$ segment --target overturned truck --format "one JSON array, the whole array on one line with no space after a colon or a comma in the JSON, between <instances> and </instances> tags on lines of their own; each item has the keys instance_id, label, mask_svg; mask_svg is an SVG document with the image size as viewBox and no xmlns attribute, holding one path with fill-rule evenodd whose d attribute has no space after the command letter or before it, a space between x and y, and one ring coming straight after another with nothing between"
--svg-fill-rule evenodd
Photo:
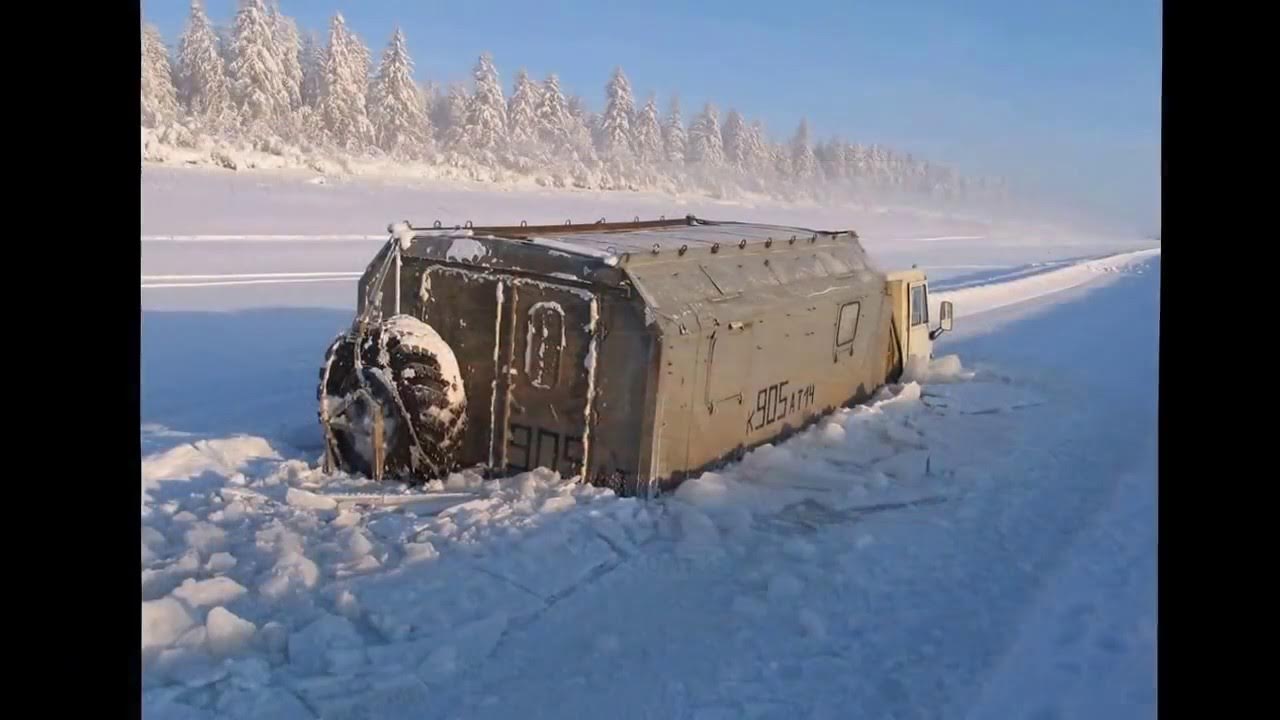
<instances>
[{"instance_id":1,"label":"overturned truck","mask_svg":"<svg viewBox=\"0 0 1280 720\"><path fill-rule=\"evenodd\" d=\"M952 306L943 302L939 327L930 330L926 276L918 269L885 274L872 267L856 233L689 218L579 225L423 228L399 222L360 280L355 323L329 346L320 374L319 397L327 467L377 478L425 481L467 466L498 475L545 467L629 494L652 496L765 442L776 442L839 407L863 401L882 385L897 381L910 357L930 357L932 341L951 326Z\"/></svg>"}]
</instances>

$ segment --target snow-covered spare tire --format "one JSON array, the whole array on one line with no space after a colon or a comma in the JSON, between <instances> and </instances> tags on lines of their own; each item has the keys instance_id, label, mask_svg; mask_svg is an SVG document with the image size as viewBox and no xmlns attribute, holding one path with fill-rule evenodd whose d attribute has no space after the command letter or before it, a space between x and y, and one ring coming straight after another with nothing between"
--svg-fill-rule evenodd
<instances>
[{"instance_id":1,"label":"snow-covered spare tire","mask_svg":"<svg viewBox=\"0 0 1280 720\"><path fill-rule=\"evenodd\" d=\"M457 360L451 348L432 327L408 315L398 315L368 329L359 343L359 370L356 363L356 340L345 334L336 339L327 350L318 391L321 419L327 425L335 464L346 472L374 477L374 447L375 413L382 415L383 441L382 477L409 480L424 480L442 476L455 469L465 425L466 398Z\"/></svg>"}]
</instances>

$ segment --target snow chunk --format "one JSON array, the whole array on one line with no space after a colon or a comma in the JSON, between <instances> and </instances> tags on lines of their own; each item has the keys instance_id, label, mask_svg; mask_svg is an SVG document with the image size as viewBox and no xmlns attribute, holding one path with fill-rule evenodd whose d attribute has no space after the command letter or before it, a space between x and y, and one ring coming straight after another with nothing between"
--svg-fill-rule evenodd
<instances>
[{"instance_id":1,"label":"snow chunk","mask_svg":"<svg viewBox=\"0 0 1280 720\"><path fill-rule=\"evenodd\" d=\"M678 487L674 493L675 497L696 507L706 509L721 507L730 501L740 491L736 482L722 474L714 472L705 472L701 476L687 480Z\"/></svg>"},{"instance_id":2,"label":"snow chunk","mask_svg":"<svg viewBox=\"0 0 1280 720\"><path fill-rule=\"evenodd\" d=\"M370 521L368 528L376 537L388 542L404 542L413 531L413 524L405 516L398 514L388 514Z\"/></svg>"},{"instance_id":3,"label":"snow chunk","mask_svg":"<svg viewBox=\"0 0 1280 720\"><path fill-rule=\"evenodd\" d=\"M229 671L227 666L221 663L215 663L207 653L186 648L176 648L162 652L156 663L157 673L189 688L200 688L217 682L226 677Z\"/></svg>"},{"instance_id":4,"label":"snow chunk","mask_svg":"<svg viewBox=\"0 0 1280 720\"><path fill-rule=\"evenodd\" d=\"M236 566L237 562L236 558L231 554L227 552L219 552L213 554L209 559L205 566L206 571L217 574L228 572Z\"/></svg>"},{"instance_id":5,"label":"snow chunk","mask_svg":"<svg viewBox=\"0 0 1280 720\"><path fill-rule=\"evenodd\" d=\"M540 512L544 514L560 512L567 510L573 507L576 503L575 499L571 496L565 495L555 496L546 499L541 505Z\"/></svg>"},{"instance_id":6,"label":"snow chunk","mask_svg":"<svg viewBox=\"0 0 1280 720\"><path fill-rule=\"evenodd\" d=\"M974 371L965 370L958 355L952 354L931 360L920 356L909 356L902 378L904 382L915 382L929 384L955 382L972 379L975 375Z\"/></svg>"},{"instance_id":7,"label":"snow chunk","mask_svg":"<svg viewBox=\"0 0 1280 720\"><path fill-rule=\"evenodd\" d=\"M363 516L360 513L348 510L342 510L330 523L331 526L342 528L352 527L358 524Z\"/></svg>"},{"instance_id":8,"label":"snow chunk","mask_svg":"<svg viewBox=\"0 0 1280 720\"><path fill-rule=\"evenodd\" d=\"M832 422L824 425L822 429L821 436L823 444L829 447L835 447L843 444L846 439L846 430L838 423Z\"/></svg>"},{"instance_id":9,"label":"snow chunk","mask_svg":"<svg viewBox=\"0 0 1280 720\"><path fill-rule=\"evenodd\" d=\"M154 528L147 526L143 526L141 532L141 539L144 546L158 552L163 551L167 543L163 534Z\"/></svg>"},{"instance_id":10,"label":"snow chunk","mask_svg":"<svg viewBox=\"0 0 1280 720\"><path fill-rule=\"evenodd\" d=\"M320 674L325 672L333 660L342 661L342 655L331 658L328 654L328 650L344 650L363 649L364 642L355 626L346 618L326 613L303 629L290 635L288 641L288 656L291 666L305 674Z\"/></svg>"},{"instance_id":11,"label":"snow chunk","mask_svg":"<svg viewBox=\"0 0 1280 720\"><path fill-rule=\"evenodd\" d=\"M292 592L313 589L319 581L320 571L315 563L300 552L288 551L283 554L273 567L269 576L259 587L259 592L268 599L280 600Z\"/></svg>"},{"instance_id":12,"label":"snow chunk","mask_svg":"<svg viewBox=\"0 0 1280 720\"><path fill-rule=\"evenodd\" d=\"M182 603L170 597L158 600L142 602L142 649L144 653L168 647L172 645L185 633L196 625L196 620Z\"/></svg>"},{"instance_id":13,"label":"snow chunk","mask_svg":"<svg viewBox=\"0 0 1280 720\"><path fill-rule=\"evenodd\" d=\"M239 653L249 646L253 639L257 629L253 623L240 618L219 605L210 611L205 625L210 649L216 656L225 657Z\"/></svg>"},{"instance_id":14,"label":"snow chunk","mask_svg":"<svg viewBox=\"0 0 1280 720\"><path fill-rule=\"evenodd\" d=\"M192 444L181 445L161 453L145 457L141 464L142 494L145 503L148 494L157 490L164 481L184 481L210 472L226 478L243 469L252 461L260 459L281 459L280 455L271 446L267 440L257 437L239 436L212 440L202 440Z\"/></svg>"},{"instance_id":15,"label":"snow chunk","mask_svg":"<svg viewBox=\"0 0 1280 720\"><path fill-rule=\"evenodd\" d=\"M401 221L394 224L391 228L391 232L402 250L408 250L412 243L415 234L410 224L404 221Z\"/></svg>"},{"instance_id":16,"label":"snow chunk","mask_svg":"<svg viewBox=\"0 0 1280 720\"><path fill-rule=\"evenodd\" d=\"M475 262L489 254L485 245L469 237L454 237L446 253L446 259L451 260L461 260Z\"/></svg>"},{"instance_id":17,"label":"snow chunk","mask_svg":"<svg viewBox=\"0 0 1280 720\"><path fill-rule=\"evenodd\" d=\"M374 545L363 532L357 529L351 529L344 531L343 544L350 558L355 559L363 558L371 553L374 549Z\"/></svg>"},{"instance_id":18,"label":"snow chunk","mask_svg":"<svg viewBox=\"0 0 1280 720\"><path fill-rule=\"evenodd\" d=\"M335 510L337 506L337 501L331 497L322 496L311 492L294 488L288 488L285 499L287 504L303 509L314 510Z\"/></svg>"},{"instance_id":19,"label":"snow chunk","mask_svg":"<svg viewBox=\"0 0 1280 720\"><path fill-rule=\"evenodd\" d=\"M194 609L228 604L248 593L247 589L229 577L217 577L206 580L198 581L191 579L186 580L172 592L172 596Z\"/></svg>"},{"instance_id":20,"label":"snow chunk","mask_svg":"<svg viewBox=\"0 0 1280 720\"><path fill-rule=\"evenodd\" d=\"M411 563L434 559L440 556L439 551L429 542L416 542L404 545L404 563Z\"/></svg>"},{"instance_id":21,"label":"snow chunk","mask_svg":"<svg viewBox=\"0 0 1280 720\"><path fill-rule=\"evenodd\" d=\"M227 539L226 532L212 523L202 521L196 523L183 534L187 545L199 551L203 557L225 549Z\"/></svg>"},{"instance_id":22,"label":"snow chunk","mask_svg":"<svg viewBox=\"0 0 1280 720\"><path fill-rule=\"evenodd\" d=\"M238 688L250 689L263 687L269 684L271 677L271 670L268 662L259 657L246 657L229 662L229 672L231 684Z\"/></svg>"}]
</instances>

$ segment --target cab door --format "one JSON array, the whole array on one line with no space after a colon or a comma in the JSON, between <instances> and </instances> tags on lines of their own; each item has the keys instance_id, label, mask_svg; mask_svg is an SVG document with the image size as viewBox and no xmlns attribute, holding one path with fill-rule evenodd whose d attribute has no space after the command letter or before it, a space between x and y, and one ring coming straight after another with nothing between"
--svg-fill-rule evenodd
<instances>
[{"instance_id":1,"label":"cab door","mask_svg":"<svg viewBox=\"0 0 1280 720\"><path fill-rule=\"evenodd\" d=\"M913 356L930 357L932 344L929 335L929 315L927 291L927 282L923 281L909 283L907 289L907 312L906 353L908 357Z\"/></svg>"}]
</instances>

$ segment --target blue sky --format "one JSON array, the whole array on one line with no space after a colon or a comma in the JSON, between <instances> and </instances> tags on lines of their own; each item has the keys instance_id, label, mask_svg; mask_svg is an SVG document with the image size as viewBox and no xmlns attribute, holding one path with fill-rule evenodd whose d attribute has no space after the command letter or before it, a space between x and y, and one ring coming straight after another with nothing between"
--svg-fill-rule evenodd
<instances>
[{"instance_id":1,"label":"blue sky","mask_svg":"<svg viewBox=\"0 0 1280 720\"><path fill-rule=\"evenodd\" d=\"M397 23L405 30L420 80L443 83L466 79L478 53L491 51L507 88L522 66L537 78L556 71L566 92L578 94L599 110L611 68L622 66L639 100L656 91L664 114L670 95L679 93L686 120L707 101L763 121L773 137L789 136L803 115L817 136L879 143L952 165L969 174L1001 174L1014 183L1143 232L1158 232L1160 187L1161 4L1156 0L880 0L702 0L695 2L656 0L612 6L598 0L424 2L420 0L280 0L281 8L305 29L322 30L337 10L378 56ZM190 0L144 0L144 15L173 43L185 25ZM230 22L237 0L205 0L214 23Z\"/></svg>"}]
</instances>

